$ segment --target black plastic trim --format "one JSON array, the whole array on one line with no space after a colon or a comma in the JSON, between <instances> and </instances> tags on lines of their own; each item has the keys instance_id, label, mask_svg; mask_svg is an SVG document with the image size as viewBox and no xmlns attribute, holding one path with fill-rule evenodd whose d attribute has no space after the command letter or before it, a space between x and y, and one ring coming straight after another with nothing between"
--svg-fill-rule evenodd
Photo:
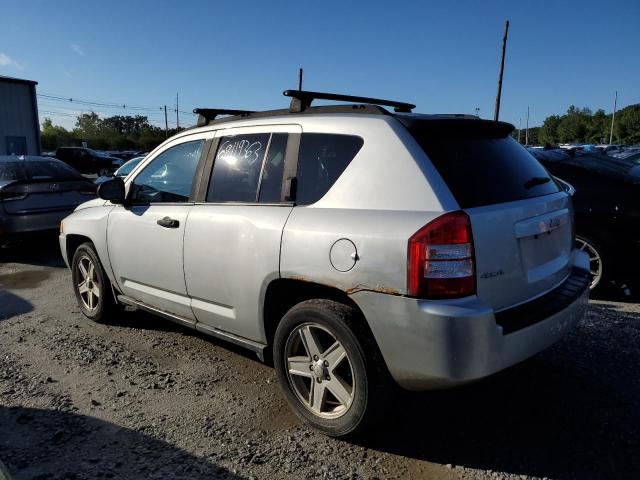
<instances>
[{"instance_id":1,"label":"black plastic trim","mask_svg":"<svg viewBox=\"0 0 640 480\"><path fill-rule=\"evenodd\" d=\"M526 303L495 313L496 324L502 326L504 336L530 326L544 320L566 308L581 296L590 285L590 273L580 268L574 267L568 278L559 286L544 295Z\"/></svg>"}]
</instances>

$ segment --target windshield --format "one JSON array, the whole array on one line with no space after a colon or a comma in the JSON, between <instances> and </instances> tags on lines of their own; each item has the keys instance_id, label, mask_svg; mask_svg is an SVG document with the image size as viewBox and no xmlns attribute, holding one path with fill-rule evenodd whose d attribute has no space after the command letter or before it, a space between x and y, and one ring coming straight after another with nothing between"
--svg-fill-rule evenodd
<instances>
[{"instance_id":1,"label":"windshield","mask_svg":"<svg viewBox=\"0 0 640 480\"><path fill-rule=\"evenodd\" d=\"M4 162L0 164L0 181L10 181L21 180L26 178L26 173L22 167L22 163L14 162Z\"/></svg>"}]
</instances>

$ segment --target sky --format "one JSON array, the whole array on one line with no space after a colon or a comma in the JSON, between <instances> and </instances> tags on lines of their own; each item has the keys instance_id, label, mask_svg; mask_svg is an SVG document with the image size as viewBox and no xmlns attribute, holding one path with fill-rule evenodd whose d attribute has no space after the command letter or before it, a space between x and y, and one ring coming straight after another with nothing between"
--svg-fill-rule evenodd
<instances>
[{"instance_id":1,"label":"sky","mask_svg":"<svg viewBox=\"0 0 640 480\"><path fill-rule=\"evenodd\" d=\"M289 104L281 91L297 87L299 67L304 67L304 89L407 101L416 104L418 113L476 113L485 118L493 118L504 21L510 20L500 119L525 127L527 107L531 108L529 126L539 125L549 114L563 114L570 105L613 111L614 92L618 90L618 108L640 102L640 0L523 1L377 1L213 1L113 0L106 2L3 0L0 22L0 74L38 81L40 115L68 128L74 126L76 114L93 110L103 115L146 114L156 125L164 125L163 105L168 105L170 128L176 124L176 94L179 94L179 120L184 127L196 122L191 110L197 106L259 110L285 107ZM41 95L147 108L143 109L82 105Z\"/></svg>"}]
</instances>

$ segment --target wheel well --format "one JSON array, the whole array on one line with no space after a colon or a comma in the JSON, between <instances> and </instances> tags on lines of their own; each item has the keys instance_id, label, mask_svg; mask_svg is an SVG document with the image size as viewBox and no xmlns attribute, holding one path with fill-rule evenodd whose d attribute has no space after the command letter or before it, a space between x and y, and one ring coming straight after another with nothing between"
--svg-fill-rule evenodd
<instances>
[{"instance_id":1,"label":"wheel well","mask_svg":"<svg viewBox=\"0 0 640 480\"><path fill-rule=\"evenodd\" d=\"M371 333L364 316L357 305L345 292L334 287L306 281L290 279L278 279L270 283L265 294L263 316L265 333L268 347L266 352L269 364L271 360L273 341L278 324L287 311L300 302L311 299L327 299L336 301L354 308L358 313L364 327Z\"/></svg>"},{"instance_id":2,"label":"wheel well","mask_svg":"<svg viewBox=\"0 0 640 480\"><path fill-rule=\"evenodd\" d=\"M67 258L70 265L71 263L75 252L80 245L87 242L93 243L90 238L80 235L72 234L66 235L66 242Z\"/></svg>"}]
</instances>

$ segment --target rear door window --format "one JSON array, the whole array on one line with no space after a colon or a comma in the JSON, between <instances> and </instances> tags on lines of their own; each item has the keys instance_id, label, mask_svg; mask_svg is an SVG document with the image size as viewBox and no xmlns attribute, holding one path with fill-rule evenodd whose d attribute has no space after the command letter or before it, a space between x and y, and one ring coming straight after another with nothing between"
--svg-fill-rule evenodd
<instances>
[{"instance_id":1,"label":"rear door window","mask_svg":"<svg viewBox=\"0 0 640 480\"><path fill-rule=\"evenodd\" d=\"M221 137L215 159L207 196L207 202L256 202L258 194L258 187L264 159L270 137L270 133L262 133L258 134L249 134Z\"/></svg>"},{"instance_id":2,"label":"rear door window","mask_svg":"<svg viewBox=\"0 0 640 480\"><path fill-rule=\"evenodd\" d=\"M314 203L324 196L351 162L363 145L363 139L357 136L334 134L312 133L302 133L298 161L296 199L296 203L300 205L306 205Z\"/></svg>"},{"instance_id":3,"label":"rear door window","mask_svg":"<svg viewBox=\"0 0 640 480\"><path fill-rule=\"evenodd\" d=\"M509 136L502 136L502 130L493 135L485 123L476 131L468 120L466 125L457 128L453 125L449 128L440 128L429 125L430 121L425 121L423 126L410 126L409 130L425 152L448 186L461 208L470 208L519 200L556 193L560 190L545 168L522 146Z\"/></svg>"}]
</instances>

